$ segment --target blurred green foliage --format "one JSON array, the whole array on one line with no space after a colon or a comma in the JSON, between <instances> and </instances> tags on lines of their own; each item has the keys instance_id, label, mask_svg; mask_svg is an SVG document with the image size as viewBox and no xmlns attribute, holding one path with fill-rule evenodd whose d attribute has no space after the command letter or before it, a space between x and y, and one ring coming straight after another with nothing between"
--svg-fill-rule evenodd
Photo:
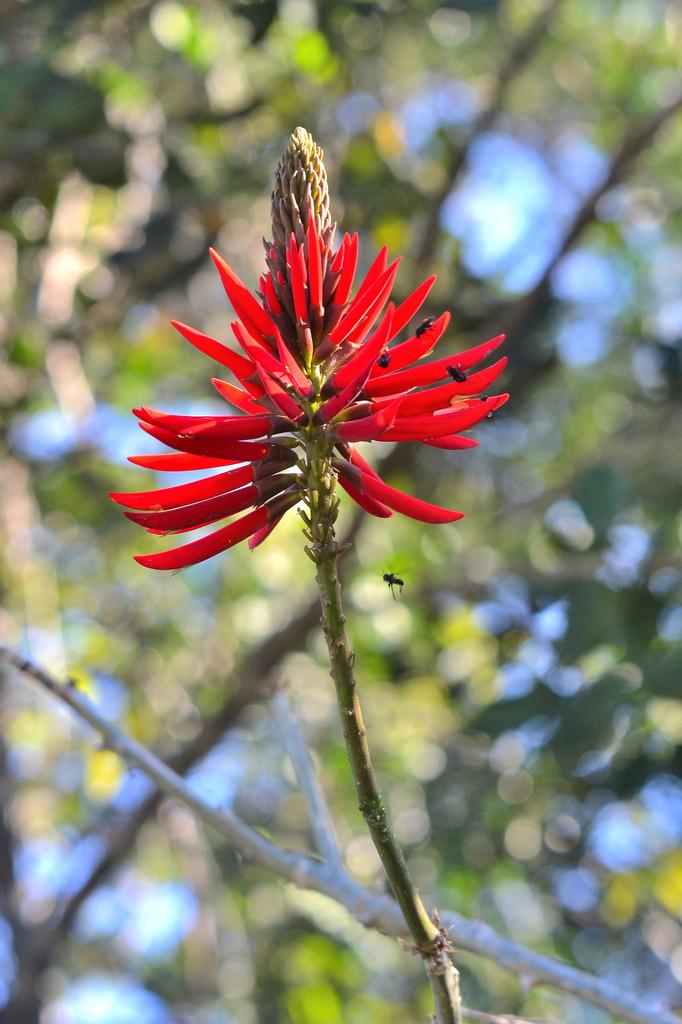
<instances>
[{"instance_id":1,"label":"blurred green foliage","mask_svg":"<svg viewBox=\"0 0 682 1024\"><path fill-rule=\"evenodd\" d=\"M682 248L682 118L671 115L657 134L644 128L679 95L682 16L674 0L568 0L554 5L526 50L514 48L541 16L538 2L331 1L15 3L6 3L0 77L0 339L0 398L6 430L2 469L2 636L54 669L75 674L135 736L169 755L187 743L237 688L255 649L305 607L314 593L295 516L255 553L237 549L217 561L168 578L140 570L130 555L150 546L106 498L108 490L142 489L153 477L126 464L124 456L148 450L127 409L141 403L190 412L217 406L208 381L216 369L171 332L171 315L227 340L229 310L205 251L213 242L253 286L261 267L271 174L289 131L303 123L326 148L336 220L361 234L365 264L380 243L405 254L398 281L403 295L432 270L440 274L427 313L452 307L451 351L509 327L511 404L479 430L480 449L456 455L425 449L387 455L394 483L467 512L456 528L364 522L346 569L348 611L379 769L400 837L428 902L482 918L519 941L668 1002L678 1002L682 965L682 789L680 782L682 639L679 406ZM177 808L162 806L37 967L31 945L68 895L84 883L101 850L92 836L122 828L143 783L29 686L7 680L2 708L4 825L0 833L0 1006L23 972L31 979L30 1011L6 1003L8 1023L37 1021L100 1022L413 1022L430 1012L421 967L389 940L365 930L320 896L295 891L245 865ZM196 770L197 783L288 845L310 846L305 813L265 702L247 709ZM319 762L349 866L362 881L381 885L376 859L355 807L317 625L268 671L288 682ZM457 959L468 1005L575 1023L599 1024L604 1015L462 952ZM388 570L406 578L404 598L394 602L381 577ZM626 139L640 139L611 175L607 169Z\"/></svg>"}]
</instances>

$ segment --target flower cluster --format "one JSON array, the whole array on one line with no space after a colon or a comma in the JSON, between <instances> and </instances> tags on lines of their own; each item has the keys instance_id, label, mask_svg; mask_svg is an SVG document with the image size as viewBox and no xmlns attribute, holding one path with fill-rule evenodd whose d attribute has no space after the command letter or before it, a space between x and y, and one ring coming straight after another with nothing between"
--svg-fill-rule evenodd
<instances>
[{"instance_id":1,"label":"flower cluster","mask_svg":"<svg viewBox=\"0 0 682 1024\"><path fill-rule=\"evenodd\" d=\"M144 406L134 411L143 430L175 453L132 457L130 461L146 468L169 471L221 469L219 473L189 483L148 492L111 494L125 508L127 517L155 534L178 534L212 525L238 513L247 513L208 534L170 550L137 557L139 563L157 569L176 569L200 562L247 538L252 549L268 537L286 511L303 499L310 501L308 462L313 441L328 460L328 472L367 513L384 518L396 511L427 523L450 523L463 515L400 492L383 482L354 446L361 441L394 442L412 441L447 450L471 448L478 443L463 433L502 405L508 395L481 396L506 366L504 358L471 373L504 340L502 335L455 355L421 362L439 343L449 323L449 313L427 318L405 340L398 340L424 303L436 277L430 277L397 306L389 300L401 260L390 262L384 246L354 291L359 254L358 235L345 234L336 250L321 152L304 129L296 130L277 171L273 198L273 241L266 244L267 271L260 278L258 296L253 295L218 253L210 251L237 318L231 325L239 351L179 322L173 325L189 343L229 370L235 382L215 378L211 381L219 393L240 415L170 416Z\"/></svg>"}]
</instances>

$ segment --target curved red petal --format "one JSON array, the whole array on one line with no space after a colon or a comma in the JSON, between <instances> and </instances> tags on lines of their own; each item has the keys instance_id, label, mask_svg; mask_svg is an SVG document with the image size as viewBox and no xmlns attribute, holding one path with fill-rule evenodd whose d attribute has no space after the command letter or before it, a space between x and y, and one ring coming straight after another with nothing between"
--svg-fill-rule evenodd
<instances>
[{"instance_id":1,"label":"curved red petal","mask_svg":"<svg viewBox=\"0 0 682 1024\"><path fill-rule=\"evenodd\" d=\"M463 513L451 510L428 503L390 487L378 478L368 474L362 474L362 489L372 497L401 513L419 521L436 524L453 522L463 518Z\"/></svg>"},{"instance_id":2,"label":"curved red petal","mask_svg":"<svg viewBox=\"0 0 682 1024\"><path fill-rule=\"evenodd\" d=\"M409 416L447 407L452 399L463 396L473 396L479 394L494 382L504 369L507 364L507 357L503 357L489 367L470 375L465 382L453 382L413 394L407 395L401 407L401 415Z\"/></svg>"},{"instance_id":3,"label":"curved red petal","mask_svg":"<svg viewBox=\"0 0 682 1024\"><path fill-rule=\"evenodd\" d=\"M169 431L181 437L187 437L199 440L247 440L259 438L288 430L292 424L288 419L271 413L231 416L185 416L160 413L146 407L133 411L141 420Z\"/></svg>"},{"instance_id":4,"label":"curved red petal","mask_svg":"<svg viewBox=\"0 0 682 1024\"><path fill-rule=\"evenodd\" d=\"M293 355L286 345L279 331L276 332L276 340L279 357L288 374L289 379L298 392L303 395L308 396L312 390L311 384Z\"/></svg>"},{"instance_id":5,"label":"curved red petal","mask_svg":"<svg viewBox=\"0 0 682 1024\"><path fill-rule=\"evenodd\" d=\"M256 531L248 540L248 546L250 550L253 550L265 541L275 529L283 517L283 513Z\"/></svg>"},{"instance_id":6,"label":"curved red petal","mask_svg":"<svg viewBox=\"0 0 682 1024\"><path fill-rule=\"evenodd\" d=\"M172 319L171 324L187 341L204 354L230 369L240 381L254 374L255 368L252 362L222 343L193 328Z\"/></svg>"},{"instance_id":7,"label":"curved red petal","mask_svg":"<svg viewBox=\"0 0 682 1024\"><path fill-rule=\"evenodd\" d=\"M180 437L167 429L144 422L140 422L140 427L147 433L169 447L179 451L195 455L203 455L213 458L221 458L243 462L251 462L260 460L275 449L278 445L246 441L225 441L219 442L194 438Z\"/></svg>"},{"instance_id":8,"label":"curved red petal","mask_svg":"<svg viewBox=\"0 0 682 1024\"><path fill-rule=\"evenodd\" d=\"M274 337L275 326L269 316L237 275L218 252L212 248L209 251L219 273L226 292L236 312L248 330L252 325L255 329L256 337L259 333L266 337Z\"/></svg>"},{"instance_id":9,"label":"curved red petal","mask_svg":"<svg viewBox=\"0 0 682 1024\"><path fill-rule=\"evenodd\" d=\"M350 461L353 466L355 466L364 472L374 476L380 479L379 475L377 472L364 458L355 448L350 448Z\"/></svg>"},{"instance_id":10,"label":"curved red petal","mask_svg":"<svg viewBox=\"0 0 682 1024\"><path fill-rule=\"evenodd\" d=\"M271 313L276 315L282 313L282 308L275 290L271 274L265 274L263 281L263 291L266 303Z\"/></svg>"},{"instance_id":11,"label":"curved red petal","mask_svg":"<svg viewBox=\"0 0 682 1024\"><path fill-rule=\"evenodd\" d=\"M211 382L220 395L232 405L246 413L268 413L266 408L252 399L248 394L237 387L229 383L218 378L211 378Z\"/></svg>"},{"instance_id":12,"label":"curved red petal","mask_svg":"<svg viewBox=\"0 0 682 1024\"><path fill-rule=\"evenodd\" d=\"M274 375L284 375L284 368L266 345L252 336L242 323L235 321L230 325L237 340L256 366L263 366Z\"/></svg>"},{"instance_id":13,"label":"curved red petal","mask_svg":"<svg viewBox=\"0 0 682 1024\"><path fill-rule=\"evenodd\" d=\"M450 313L446 311L418 336L414 336L390 349L390 361L387 367L381 367L377 362L373 369L372 376L383 376L389 373L394 372L407 366L431 352L444 334L451 319Z\"/></svg>"},{"instance_id":14,"label":"curved red petal","mask_svg":"<svg viewBox=\"0 0 682 1024\"><path fill-rule=\"evenodd\" d=\"M340 423L335 426L335 432L342 441L355 442L365 440L371 440L381 437L390 427L396 417L402 399L400 398L385 405L370 415L358 419Z\"/></svg>"},{"instance_id":15,"label":"curved red petal","mask_svg":"<svg viewBox=\"0 0 682 1024\"><path fill-rule=\"evenodd\" d=\"M276 473L241 487L236 487L197 501L172 508L143 511L126 511L125 515L132 521L147 528L163 532L183 532L210 524L244 510L252 505L260 504L291 487L294 478L288 473Z\"/></svg>"},{"instance_id":16,"label":"curved red petal","mask_svg":"<svg viewBox=\"0 0 682 1024\"><path fill-rule=\"evenodd\" d=\"M473 400L464 408L448 413L427 416L401 417L396 419L393 426L382 434L381 440L400 441L430 439L446 435L470 428L506 402L509 395L490 396L487 401Z\"/></svg>"},{"instance_id":17,"label":"curved red petal","mask_svg":"<svg viewBox=\"0 0 682 1024\"><path fill-rule=\"evenodd\" d=\"M370 339L355 352L347 362L334 374L333 381L334 386L343 390L366 371L370 371L373 363L387 343L392 329L393 305L391 304L381 325Z\"/></svg>"},{"instance_id":18,"label":"curved red petal","mask_svg":"<svg viewBox=\"0 0 682 1024\"><path fill-rule=\"evenodd\" d=\"M301 416L302 410L295 401L283 389L278 383L269 376L265 370L258 367L258 374L265 390L268 396L282 412L287 417L294 421Z\"/></svg>"},{"instance_id":19,"label":"curved red petal","mask_svg":"<svg viewBox=\"0 0 682 1024\"><path fill-rule=\"evenodd\" d=\"M180 569L198 563L226 550L245 539L267 523L268 516L267 509L260 507L250 512L238 520L210 534L173 549L149 555L135 556L135 561L148 568L169 570Z\"/></svg>"},{"instance_id":20,"label":"curved red petal","mask_svg":"<svg viewBox=\"0 0 682 1024\"><path fill-rule=\"evenodd\" d=\"M143 468L166 472L186 472L198 470L204 470L232 465L239 460L229 459L213 458L196 455L168 453L170 454L153 454L137 456L128 456L128 461Z\"/></svg>"},{"instance_id":21,"label":"curved red petal","mask_svg":"<svg viewBox=\"0 0 682 1024\"><path fill-rule=\"evenodd\" d=\"M409 295L397 308L395 312L393 324L394 335L397 335L413 317L422 305L431 290L436 280L436 274L428 278Z\"/></svg>"},{"instance_id":22,"label":"curved red petal","mask_svg":"<svg viewBox=\"0 0 682 1024\"><path fill-rule=\"evenodd\" d=\"M344 305L348 299L357 267L359 247L359 240L356 232L352 237L347 234L344 235L343 243L333 265L333 269L340 269L340 277L334 295L334 303L338 305ZM337 262L340 253L340 264L337 268Z\"/></svg>"},{"instance_id":23,"label":"curved red petal","mask_svg":"<svg viewBox=\"0 0 682 1024\"><path fill-rule=\"evenodd\" d=\"M346 247L350 240L350 235L346 232L344 232L341 242L337 250L333 255L331 265L331 269L333 273L338 273L342 270Z\"/></svg>"},{"instance_id":24,"label":"curved red petal","mask_svg":"<svg viewBox=\"0 0 682 1024\"><path fill-rule=\"evenodd\" d=\"M369 289L384 272L387 266L388 248L385 244L380 249L366 273L358 288L353 301L355 302L362 299Z\"/></svg>"},{"instance_id":25,"label":"curved red petal","mask_svg":"<svg viewBox=\"0 0 682 1024\"><path fill-rule=\"evenodd\" d=\"M252 484L241 488L180 507L158 511L125 511L126 517L136 524L165 532L181 530L195 529L242 511L258 502L260 492L256 485Z\"/></svg>"},{"instance_id":26,"label":"curved red petal","mask_svg":"<svg viewBox=\"0 0 682 1024\"><path fill-rule=\"evenodd\" d=\"M185 505L218 495L241 487L253 481L254 469L252 465L248 465L203 479L176 486L143 492L110 492L109 497L119 504L131 509L147 511L160 511Z\"/></svg>"},{"instance_id":27,"label":"curved red petal","mask_svg":"<svg viewBox=\"0 0 682 1024\"><path fill-rule=\"evenodd\" d=\"M322 306L322 275L320 242L315 217L310 216L308 221L307 244L308 273L309 279L308 283L311 309Z\"/></svg>"},{"instance_id":28,"label":"curved red petal","mask_svg":"<svg viewBox=\"0 0 682 1024\"><path fill-rule=\"evenodd\" d=\"M439 438L421 439L420 443L441 449L455 451L469 449L477 447L479 443L475 438L456 435L447 436Z\"/></svg>"},{"instance_id":29,"label":"curved red petal","mask_svg":"<svg viewBox=\"0 0 682 1024\"><path fill-rule=\"evenodd\" d=\"M392 516L392 511L385 505L368 495L363 493L351 483L340 476L339 481L340 485L358 505L370 514L378 518L388 518Z\"/></svg>"},{"instance_id":30,"label":"curved red petal","mask_svg":"<svg viewBox=\"0 0 682 1024\"><path fill-rule=\"evenodd\" d=\"M484 358L504 341L505 336L502 334L472 349L411 368L389 373L369 380L366 391L372 398L404 392L413 387L435 383L448 375L447 367L452 364L462 371L466 371Z\"/></svg>"},{"instance_id":31,"label":"curved red petal","mask_svg":"<svg viewBox=\"0 0 682 1024\"><path fill-rule=\"evenodd\" d=\"M292 232L287 252L287 263L295 313L298 321L304 323L308 321L308 307L306 291L306 268L303 247L298 248L295 238Z\"/></svg>"},{"instance_id":32,"label":"curved red petal","mask_svg":"<svg viewBox=\"0 0 682 1024\"><path fill-rule=\"evenodd\" d=\"M368 330L380 312L391 290L401 261L399 256L389 267L370 287L367 292L355 298L338 324L330 334L330 340L336 345L350 336L357 327L360 331L367 324Z\"/></svg>"},{"instance_id":33,"label":"curved red petal","mask_svg":"<svg viewBox=\"0 0 682 1024\"><path fill-rule=\"evenodd\" d=\"M363 341L378 320L391 293L395 279L395 274L389 276L380 292L356 327L348 334L348 340L356 345ZM382 330L384 323L382 319L377 330ZM392 336L388 335L386 344Z\"/></svg>"}]
</instances>

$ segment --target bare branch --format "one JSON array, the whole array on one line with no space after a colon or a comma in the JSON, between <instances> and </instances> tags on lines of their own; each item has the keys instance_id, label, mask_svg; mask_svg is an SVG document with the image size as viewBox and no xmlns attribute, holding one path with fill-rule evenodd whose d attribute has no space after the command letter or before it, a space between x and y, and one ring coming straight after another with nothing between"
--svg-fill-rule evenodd
<instances>
[{"instance_id":1,"label":"bare branch","mask_svg":"<svg viewBox=\"0 0 682 1024\"><path fill-rule=\"evenodd\" d=\"M101 715L91 702L74 688L60 683L31 661L0 645L0 657L69 706L101 735L110 747L149 775L164 792L188 805L200 819L228 839L244 857L301 887L316 890L339 902L361 923L390 935L405 936L405 922L397 905L391 898L368 891L339 869L305 855L280 848L243 822L231 811L218 809L205 802L185 781L151 752L127 736ZM469 920L452 911L442 915L443 924L449 928L452 940L458 946L490 960L535 984L546 984L572 994L631 1024L679 1024L679 1018L672 1013L628 994L622 988L530 950L498 934L483 922Z\"/></svg>"},{"instance_id":2,"label":"bare branch","mask_svg":"<svg viewBox=\"0 0 682 1024\"><path fill-rule=\"evenodd\" d=\"M242 855L268 869L292 878L297 877L306 860L297 854L278 848L254 829L247 825L232 811L213 807L195 793L186 781L148 749L126 734L100 713L92 702L73 685L61 683L40 667L0 645L0 654L14 667L32 679L73 710L102 737L108 748L145 773L161 791L185 804L203 821L229 840Z\"/></svg>"},{"instance_id":3,"label":"bare branch","mask_svg":"<svg viewBox=\"0 0 682 1024\"><path fill-rule=\"evenodd\" d=\"M319 623L319 601L315 596L297 615L278 631L269 635L253 650L249 652L241 673L241 681L216 712L204 720L196 736L178 749L168 760L169 766L183 775L210 752L246 707L268 696L272 688L272 671L287 654L301 647L307 636ZM93 831L104 836L105 848L95 867L80 888L70 896L51 921L41 925L38 938L44 955L60 938L68 933L82 904L121 864L130 852L140 831L157 809L163 795L158 789L145 799L129 814ZM351 546L366 519L359 509L348 527L343 543ZM224 681L224 690L229 691L230 679Z\"/></svg>"},{"instance_id":4,"label":"bare branch","mask_svg":"<svg viewBox=\"0 0 682 1024\"><path fill-rule=\"evenodd\" d=\"M308 808L310 822L317 849L322 856L330 865L341 866L341 856L333 820L299 721L292 709L285 690L279 690L274 696L272 704L283 740Z\"/></svg>"},{"instance_id":5,"label":"bare branch","mask_svg":"<svg viewBox=\"0 0 682 1024\"><path fill-rule=\"evenodd\" d=\"M484 1024L549 1024L549 1022L540 1020L536 1018L532 1019L525 1018L521 1018L515 1015L497 1015L462 1007L462 1012L464 1017L471 1019L469 1020L484 1022Z\"/></svg>"}]
</instances>

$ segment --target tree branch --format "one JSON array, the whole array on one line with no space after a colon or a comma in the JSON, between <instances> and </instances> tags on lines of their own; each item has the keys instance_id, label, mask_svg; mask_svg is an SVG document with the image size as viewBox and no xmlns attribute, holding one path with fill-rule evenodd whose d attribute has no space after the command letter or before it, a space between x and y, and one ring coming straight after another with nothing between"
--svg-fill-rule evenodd
<instances>
[{"instance_id":1,"label":"tree branch","mask_svg":"<svg viewBox=\"0 0 682 1024\"><path fill-rule=\"evenodd\" d=\"M167 760L173 770L183 775L208 754L249 705L268 696L272 688L272 669L290 652L300 648L308 635L319 623L319 601L314 597L295 617L279 630L265 638L245 659L240 683L214 714L204 720L198 733ZM158 790L146 797L130 814L100 830L107 835L106 848L91 873L80 888L69 897L50 922L41 925L39 939L45 951L69 931L78 912L85 901L121 864L130 852L140 831L156 810L164 795ZM352 544L359 532L365 517L359 513L353 517L344 539L344 544ZM229 680L225 680L225 688L229 688Z\"/></svg>"},{"instance_id":2,"label":"tree branch","mask_svg":"<svg viewBox=\"0 0 682 1024\"><path fill-rule=\"evenodd\" d=\"M500 1015L492 1014L467 1008L463 1008L463 1017L471 1019L469 1020L484 1022L484 1024L549 1024L549 1022L536 1019L531 1020L513 1015Z\"/></svg>"},{"instance_id":3,"label":"tree branch","mask_svg":"<svg viewBox=\"0 0 682 1024\"><path fill-rule=\"evenodd\" d=\"M274 696L272 705L283 740L308 808L309 817L316 847L325 861L334 866L341 867L342 861L334 824L315 767L311 754L307 745L298 719L292 709L285 690L279 690Z\"/></svg>"},{"instance_id":4,"label":"tree branch","mask_svg":"<svg viewBox=\"0 0 682 1024\"><path fill-rule=\"evenodd\" d=\"M339 869L305 855L279 848L231 812L213 807L192 790L185 781L151 752L127 736L101 715L91 702L74 688L60 683L33 662L0 645L0 658L31 679L73 710L93 727L112 749L149 775L165 793L182 801L194 811L200 819L228 839L244 857L301 887L312 889L331 897L346 908L361 923L390 935L405 935L405 922L395 900L366 890ZM484 923L467 919L453 912L443 914L443 923L450 929L452 941L458 946L488 959L535 984L546 984L577 996L630 1024L680 1024L675 1014L625 993L621 987L591 976L580 970L528 949L498 934Z\"/></svg>"},{"instance_id":5,"label":"tree branch","mask_svg":"<svg viewBox=\"0 0 682 1024\"><path fill-rule=\"evenodd\" d=\"M267 696L272 688L271 669L288 653L298 647L318 621L318 610L316 602L312 601L286 627L272 635L249 656L239 685L228 697L216 713L204 720L199 732L167 760L173 770L183 775L210 752L247 706ZM43 941L46 946L53 944L58 937L68 933L82 904L121 864L130 852L140 831L155 812L163 797L163 790L157 789L140 803L130 814L101 830L108 836L106 848L91 873L80 888L72 894L57 913L53 922L43 926Z\"/></svg>"}]
</instances>

